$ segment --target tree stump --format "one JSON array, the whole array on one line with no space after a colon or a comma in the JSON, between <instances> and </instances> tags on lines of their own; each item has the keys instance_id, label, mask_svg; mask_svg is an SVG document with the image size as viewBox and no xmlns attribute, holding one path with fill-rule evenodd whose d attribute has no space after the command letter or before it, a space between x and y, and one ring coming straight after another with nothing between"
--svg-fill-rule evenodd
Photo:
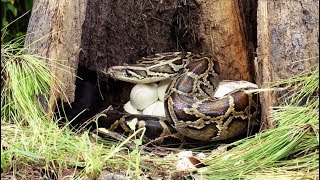
<instances>
[{"instance_id":1,"label":"tree stump","mask_svg":"<svg viewBox=\"0 0 320 180\"><path fill-rule=\"evenodd\" d=\"M189 51L197 53L204 52L211 55L216 55L220 61L222 72L222 79L246 80L253 81L254 77L252 72L253 62L252 51L249 47L250 43L248 36L253 37L248 32L245 25L244 7L248 7L248 3L254 1L195 1L189 0L185 1L175 0L171 1L141 0L136 0L129 3L125 1L101 1L95 0L87 1L83 0L73 1L58 0L54 2L47 0L39 0L34 2L25 45L33 44L34 53L47 58L52 72L64 85L60 88L53 88L50 97L51 101L50 106L53 111L55 105L54 100L60 99L71 102L76 101L75 94L75 85L78 66L82 66L96 72L100 81L106 81L107 91L101 93L106 105L125 101L127 97L120 97L123 92L129 92L129 85L115 82L106 78L102 71L111 66L127 63L132 63L144 56L159 52L174 51ZM61 64L69 68L67 71L61 69L54 60L60 60ZM43 40L37 41L42 36L46 36ZM118 87L125 90L119 92Z\"/></svg>"},{"instance_id":2,"label":"tree stump","mask_svg":"<svg viewBox=\"0 0 320 180\"><path fill-rule=\"evenodd\" d=\"M289 78L317 64L319 55L319 1L293 0L272 1L266 0L260 0L258 6L257 23L258 21L258 37L257 60L257 82L260 87L269 87L271 83L281 79ZM279 94L272 92L264 92L259 94L262 107L262 119L265 123L265 128L273 128L274 126L273 122L269 120L269 108L277 105L281 102L278 102ZM311 58L314 60L306 60Z\"/></svg>"},{"instance_id":3,"label":"tree stump","mask_svg":"<svg viewBox=\"0 0 320 180\"><path fill-rule=\"evenodd\" d=\"M35 53L48 59L52 73L65 85L58 88L53 88L50 96L51 101L50 106L53 111L55 107L55 100L60 99L71 102L75 101L75 85L78 66L83 66L96 72L99 79L106 82L107 90L103 95L107 105L127 100L122 95L128 94L129 85L108 80L101 71L111 66L127 63L134 63L138 58L158 52L173 51L191 51L196 53L203 52L217 56L220 62L222 71L221 78L226 79L255 81L261 87L268 87L268 83L292 76L317 63L317 61L295 61L308 58L318 57L318 41L319 37L318 30L319 1L294 0L274 1L260 0L258 5L257 22L255 15L257 4L254 0L246 1L242 0L234 1L181 1L177 0L168 2L137 0L133 2L119 1L102 2L97 0L87 1L71 1L59 0L54 2L47 0L39 0L34 2L26 39L26 46L32 44ZM272 92L263 92L260 97L262 108L262 118L267 128L271 128L275 125L268 119L269 113L269 107L277 105L278 94ZM257 61L254 69L254 50L257 45ZM59 63L69 68L67 71L61 69L56 62L60 59ZM256 42L256 22L258 26L258 42ZM121 93L117 88L124 89Z\"/></svg>"}]
</instances>

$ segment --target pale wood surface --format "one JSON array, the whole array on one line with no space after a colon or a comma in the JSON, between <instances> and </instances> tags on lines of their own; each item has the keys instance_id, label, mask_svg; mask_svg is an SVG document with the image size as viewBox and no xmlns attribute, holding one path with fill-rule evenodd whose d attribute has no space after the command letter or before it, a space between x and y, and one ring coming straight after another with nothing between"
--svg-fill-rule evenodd
<instances>
[{"instance_id":1,"label":"pale wood surface","mask_svg":"<svg viewBox=\"0 0 320 180\"><path fill-rule=\"evenodd\" d=\"M218 58L221 68L221 79L244 80L250 81L252 82L254 78L252 69L253 65L253 59L249 55L249 43L246 38L246 32L244 16L242 11L240 11L240 2L235 0L221 1L214 1L198 0L202 10L200 14L200 19L199 32L203 50L208 53L214 55Z\"/></svg>"}]
</instances>

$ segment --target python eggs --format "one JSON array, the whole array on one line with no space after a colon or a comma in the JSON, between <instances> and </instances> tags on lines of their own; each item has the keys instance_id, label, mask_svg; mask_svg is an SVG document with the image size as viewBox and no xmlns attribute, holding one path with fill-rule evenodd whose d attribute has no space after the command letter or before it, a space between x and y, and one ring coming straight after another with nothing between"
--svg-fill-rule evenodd
<instances>
[{"instance_id":1,"label":"python eggs","mask_svg":"<svg viewBox=\"0 0 320 180\"><path fill-rule=\"evenodd\" d=\"M163 116L163 117L165 116L164 103L163 101L156 101L156 102L152 104L146 108L142 111L142 114L147 115L159 116Z\"/></svg>"},{"instance_id":2,"label":"python eggs","mask_svg":"<svg viewBox=\"0 0 320 180\"><path fill-rule=\"evenodd\" d=\"M159 116L165 116L164 103L165 93L167 88L171 81L171 79L160 81L158 85L156 83L140 84L136 84L133 88L130 93L130 101L124 105L124 110L131 114L139 114ZM257 88L257 85L246 81L235 81L225 80L220 83L214 96L219 98L224 96L225 94L229 93L234 90L248 87Z\"/></svg>"},{"instance_id":3,"label":"python eggs","mask_svg":"<svg viewBox=\"0 0 320 180\"><path fill-rule=\"evenodd\" d=\"M138 84L134 86L130 93L130 101L132 105L133 106L139 110L143 110L144 109L158 100L158 96L157 89L158 85L155 83L150 83L148 84Z\"/></svg>"},{"instance_id":4,"label":"python eggs","mask_svg":"<svg viewBox=\"0 0 320 180\"><path fill-rule=\"evenodd\" d=\"M221 81L214 95L214 97L222 97L227 94L237 89L246 88L250 87L253 88L258 88L258 86L257 85L247 81L239 81L223 80L225 81Z\"/></svg>"},{"instance_id":5,"label":"python eggs","mask_svg":"<svg viewBox=\"0 0 320 180\"><path fill-rule=\"evenodd\" d=\"M171 79L167 79L167 80L160 81L160 82L157 89L159 98L160 101L164 101L165 95L166 90L169 85L171 81Z\"/></svg>"},{"instance_id":6,"label":"python eggs","mask_svg":"<svg viewBox=\"0 0 320 180\"><path fill-rule=\"evenodd\" d=\"M129 101L123 106L125 107L123 107L125 111L131 114L141 114L141 112L137 110L138 109L134 107L131 103L131 101Z\"/></svg>"}]
</instances>

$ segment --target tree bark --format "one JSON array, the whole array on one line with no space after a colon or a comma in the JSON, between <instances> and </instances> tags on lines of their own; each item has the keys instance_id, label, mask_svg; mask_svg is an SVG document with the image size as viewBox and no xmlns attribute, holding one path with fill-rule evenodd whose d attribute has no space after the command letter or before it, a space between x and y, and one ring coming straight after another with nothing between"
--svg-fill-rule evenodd
<instances>
[{"instance_id":1,"label":"tree bark","mask_svg":"<svg viewBox=\"0 0 320 180\"><path fill-rule=\"evenodd\" d=\"M51 90L49 108L46 110L50 110L54 109L56 99L62 99L66 101L74 101L76 71L78 66L78 57L81 50L80 47L82 27L85 18L86 0L73 1L65 0L52 1L50 0L35 0L33 6L32 13L30 18L25 42L25 46L29 46L33 51L36 54L47 59L47 61L53 76L55 76L58 81L54 82L54 86Z\"/></svg>"},{"instance_id":2,"label":"tree bark","mask_svg":"<svg viewBox=\"0 0 320 180\"><path fill-rule=\"evenodd\" d=\"M278 1L260 0L258 6L258 12L257 16L258 22L258 46L257 51L258 55L257 64L257 82L260 87L269 87L271 83L281 79L292 77L318 63L319 49L319 1L297 0L286 0ZM278 100L279 94L272 92L265 92L260 94L260 99L262 107L262 119L266 128L272 128L275 126L269 118L269 107L275 106L279 104ZM313 58L313 60L306 60L309 58Z\"/></svg>"},{"instance_id":3,"label":"tree bark","mask_svg":"<svg viewBox=\"0 0 320 180\"><path fill-rule=\"evenodd\" d=\"M217 1L212 1L198 0L198 2L202 8L200 15L200 25L199 29L200 39L202 39L202 47L203 51L214 55L218 58L221 68L221 79L244 80L253 82L254 78L253 67L253 51L250 52L250 43L246 36L248 32L246 28L244 10L239 8L246 5L244 4L248 2L242 2L237 0Z\"/></svg>"}]
</instances>

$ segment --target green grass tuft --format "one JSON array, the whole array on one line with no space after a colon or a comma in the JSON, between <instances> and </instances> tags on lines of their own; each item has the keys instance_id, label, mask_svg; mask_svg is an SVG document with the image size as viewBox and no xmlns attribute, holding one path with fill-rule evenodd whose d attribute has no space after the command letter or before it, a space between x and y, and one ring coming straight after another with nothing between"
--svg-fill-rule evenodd
<instances>
[{"instance_id":1,"label":"green grass tuft","mask_svg":"<svg viewBox=\"0 0 320 180\"><path fill-rule=\"evenodd\" d=\"M2 54L1 59L1 78L4 82L1 85L1 154L1 168L4 173L8 173L19 174L19 169L28 166L39 167L48 171L53 170L57 176L61 176L63 171L70 168L74 169L74 176L77 168L79 172L77 176L79 178L84 176L97 177L102 170L106 169L112 172L120 172L124 173L128 169L135 169L136 174L128 173L128 176L138 176L140 171L139 158L140 154L137 150L133 153L124 147L125 142L118 144L111 142L107 142L103 144L97 143L98 139L93 139L88 131L81 134L73 133L67 126L60 128L58 126L58 117L48 117L42 108L41 104L38 100L40 96L44 104L46 104L50 88L52 88L54 81L58 82L49 70L46 64L47 59L42 58L34 55L24 53L33 51L23 47L21 39L16 40L2 46L1 50ZM137 130L138 133L143 130ZM134 136L128 138L133 138Z\"/></svg>"}]
</instances>

